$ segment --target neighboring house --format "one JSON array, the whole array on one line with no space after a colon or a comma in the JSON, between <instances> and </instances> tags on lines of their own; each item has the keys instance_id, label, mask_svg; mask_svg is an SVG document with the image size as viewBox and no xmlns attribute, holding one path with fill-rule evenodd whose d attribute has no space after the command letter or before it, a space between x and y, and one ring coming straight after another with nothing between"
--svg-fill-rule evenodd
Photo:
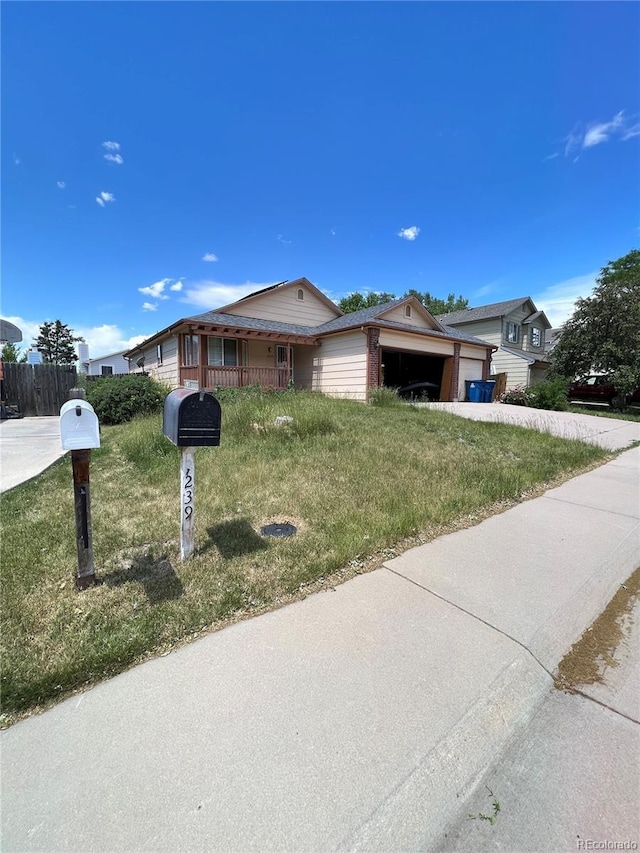
<instances>
[{"instance_id":1,"label":"neighboring house","mask_svg":"<svg viewBox=\"0 0 640 853\"><path fill-rule=\"evenodd\" d=\"M531 298L525 297L440 315L436 319L442 323L493 344L496 348L492 358L491 374L507 373L507 387L528 386L544 379L550 366L545 349L545 336L551 325L542 311L538 311Z\"/></svg>"},{"instance_id":2,"label":"neighboring house","mask_svg":"<svg viewBox=\"0 0 640 853\"><path fill-rule=\"evenodd\" d=\"M557 327L555 328L551 328L546 331L545 338L545 352L547 355L551 353L558 341L560 335L563 330L563 327Z\"/></svg>"},{"instance_id":3,"label":"neighboring house","mask_svg":"<svg viewBox=\"0 0 640 853\"><path fill-rule=\"evenodd\" d=\"M118 375L130 373L129 361L124 356L125 351L119 352L88 360L87 365L87 375L92 376Z\"/></svg>"},{"instance_id":4,"label":"neighboring house","mask_svg":"<svg viewBox=\"0 0 640 853\"><path fill-rule=\"evenodd\" d=\"M464 399L465 379L488 378L493 345L450 328L434 318L414 296L346 315L305 277L264 288L220 309L179 320L125 353L134 371L134 365L174 388L211 389L256 384L285 390L292 383L296 388L321 391L336 396L366 401L369 389L383 385L396 387L420 380L435 382L440 387L440 400Z\"/></svg>"}]
</instances>

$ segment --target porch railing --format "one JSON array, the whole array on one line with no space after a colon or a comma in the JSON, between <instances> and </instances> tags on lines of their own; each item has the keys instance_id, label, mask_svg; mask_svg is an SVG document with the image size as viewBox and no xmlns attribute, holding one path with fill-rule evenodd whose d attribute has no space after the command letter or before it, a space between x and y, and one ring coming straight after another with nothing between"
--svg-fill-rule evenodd
<instances>
[{"instance_id":1,"label":"porch railing","mask_svg":"<svg viewBox=\"0 0 640 853\"><path fill-rule=\"evenodd\" d=\"M180 367L180 380L183 385L185 380L197 380L201 389L211 389L217 387L243 387L249 385L257 385L283 390L287 388L291 374L289 368L269 368L218 366L204 366L196 367Z\"/></svg>"}]
</instances>

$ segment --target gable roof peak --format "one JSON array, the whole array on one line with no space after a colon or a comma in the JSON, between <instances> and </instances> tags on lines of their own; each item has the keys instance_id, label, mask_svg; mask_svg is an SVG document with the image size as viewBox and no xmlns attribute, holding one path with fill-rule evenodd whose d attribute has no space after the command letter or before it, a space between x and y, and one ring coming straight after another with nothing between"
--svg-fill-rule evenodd
<instances>
[{"instance_id":1,"label":"gable roof peak","mask_svg":"<svg viewBox=\"0 0 640 853\"><path fill-rule=\"evenodd\" d=\"M304 286L315 296L336 312L336 316L342 316L344 312L315 285L307 278L303 276L292 280L284 280L248 294L240 299L216 309L216 313L223 313L236 306L276 290L287 290L296 287Z\"/></svg>"}]
</instances>

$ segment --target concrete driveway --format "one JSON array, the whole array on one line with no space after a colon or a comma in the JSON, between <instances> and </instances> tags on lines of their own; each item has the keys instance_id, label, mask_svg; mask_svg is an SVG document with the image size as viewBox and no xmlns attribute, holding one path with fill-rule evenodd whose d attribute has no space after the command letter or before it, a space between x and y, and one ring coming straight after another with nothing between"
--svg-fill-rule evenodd
<instances>
[{"instance_id":1,"label":"concrete driveway","mask_svg":"<svg viewBox=\"0 0 640 853\"><path fill-rule=\"evenodd\" d=\"M579 440L598 445L609 450L619 450L629 447L636 441L640 441L640 423L631 421L571 412L557 412L497 403L420 403L416 404L474 420L514 424L552 434L563 438Z\"/></svg>"},{"instance_id":2,"label":"concrete driveway","mask_svg":"<svg viewBox=\"0 0 640 853\"><path fill-rule=\"evenodd\" d=\"M0 421L0 492L4 492L38 475L66 453L61 448L59 429L59 416L53 417L37 417Z\"/></svg>"}]
</instances>

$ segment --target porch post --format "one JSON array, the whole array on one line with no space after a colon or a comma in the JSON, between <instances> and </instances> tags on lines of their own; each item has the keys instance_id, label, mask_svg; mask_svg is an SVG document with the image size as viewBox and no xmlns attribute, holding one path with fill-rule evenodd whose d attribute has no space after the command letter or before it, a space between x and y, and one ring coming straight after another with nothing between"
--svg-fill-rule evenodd
<instances>
[{"instance_id":1,"label":"porch post","mask_svg":"<svg viewBox=\"0 0 640 853\"><path fill-rule=\"evenodd\" d=\"M490 377L491 353L488 349L487 351L487 355L483 363L483 368L482 379L487 381Z\"/></svg>"},{"instance_id":2,"label":"porch post","mask_svg":"<svg viewBox=\"0 0 640 853\"><path fill-rule=\"evenodd\" d=\"M206 365L208 360L207 343L207 338L203 333L198 336L198 362L199 368L198 373L200 390L204 390L206 387Z\"/></svg>"},{"instance_id":3,"label":"porch post","mask_svg":"<svg viewBox=\"0 0 640 853\"><path fill-rule=\"evenodd\" d=\"M461 344L457 342L454 345L453 366L452 370L451 381L450 399L454 402L458 402L459 398L459 369Z\"/></svg>"},{"instance_id":4,"label":"porch post","mask_svg":"<svg viewBox=\"0 0 640 853\"><path fill-rule=\"evenodd\" d=\"M367 328L367 390L380 387L380 359L379 338L380 332L378 328Z\"/></svg>"}]
</instances>

